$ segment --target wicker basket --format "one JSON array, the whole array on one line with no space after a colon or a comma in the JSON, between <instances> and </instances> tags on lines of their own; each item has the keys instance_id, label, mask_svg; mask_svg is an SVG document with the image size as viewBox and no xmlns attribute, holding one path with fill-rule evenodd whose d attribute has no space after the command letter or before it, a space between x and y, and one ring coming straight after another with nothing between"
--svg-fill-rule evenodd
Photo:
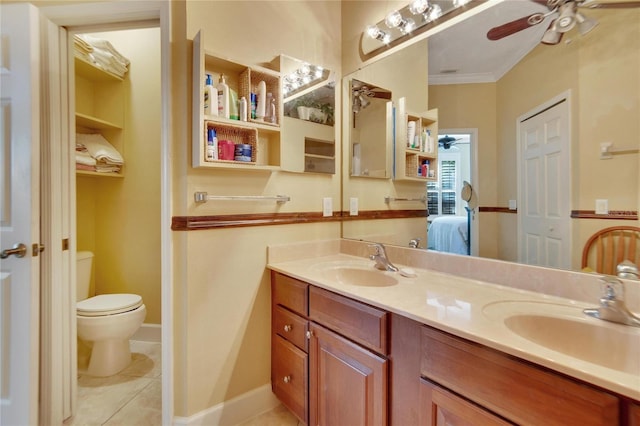
<instances>
[{"instance_id":1,"label":"wicker basket","mask_svg":"<svg viewBox=\"0 0 640 426\"><path fill-rule=\"evenodd\" d=\"M225 124L211 121L205 121L205 149L206 147L206 137L208 129L215 129L218 141L225 140L229 140L236 144L246 144L250 145L252 149L251 158L251 162L236 162L239 164L255 164L257 156L257 149L258 133L257 129ZM222 162L234 162L236 161L222 160L216 160Z\"/></svg>"},{"instance_id":2,"label":"wicker basket","mask_svg":"<svg viewBox=\"0 0 640 426\"><path fill-rule=\"evenodd\" d=\"M266 85L266 92L271 93L275 100L276 110L276 123L271 123L254 119L249 116L249 121L272 126L280 126L280 77L248 68L240 74L239 87L239 96L240 98L244 96L250 105L251 93L256 93L257 88L260 81L264 81Z\"/></svg>"},{"instance_id":3,"label":"wicker basket","mask_svg":"<svg viewBox=\"0 0 640 426\"><path fill-rule=\"evenodd\" d=\"M407 155L406 158L406 168L405 173L407 177L419 177L417 172L418 168L418 156L416 155Z\"/></svg>"}]
</instances>

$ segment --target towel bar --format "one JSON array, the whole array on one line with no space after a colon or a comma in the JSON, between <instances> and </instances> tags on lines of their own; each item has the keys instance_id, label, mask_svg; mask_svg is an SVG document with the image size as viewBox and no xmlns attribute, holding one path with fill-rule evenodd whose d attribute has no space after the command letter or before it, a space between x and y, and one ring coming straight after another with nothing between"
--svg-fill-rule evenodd
<instances>
[{"instance_id":1,"label":"towel bar","mask_svg":"<svg viewBox=\"0 0 640 426\"><path fill-rule=\"evenodd\" d=\"M393 201L416 201L421 202L426 204L427 200L426 196L420 197L422 198L400 198L388 196L384 196L386 197L384 199L387 204Z\"/></svg>"},{"instance_id":2,"label":"towel bar","mask_svg":"<svg viewBox=\"0 0 640 426\"><path fill-rule=\"evenodd\" d=\"M194 192L194 199L196 203L203 203L209 201L215 200L248 201L253 201L274 200L280 204L285 202L290 201L290 197L285 195L267 196L220 196L210 195L206 192Z\"/></svg>"}]
</instances>

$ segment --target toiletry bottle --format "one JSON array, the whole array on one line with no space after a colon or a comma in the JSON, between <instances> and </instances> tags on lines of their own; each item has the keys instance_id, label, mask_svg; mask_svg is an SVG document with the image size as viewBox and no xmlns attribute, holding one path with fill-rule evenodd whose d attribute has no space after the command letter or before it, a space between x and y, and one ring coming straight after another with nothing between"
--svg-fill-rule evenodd
<instances>
[{"instance_id":1,"label":"toiletry bottle","mask_svg":"<svg viewBox=\"0 0 640 426\"><path fill-rule=\"evenodd\" d=\"M213 80L211 74L206 74L206 80L204 90L204 114L218 116L218 99L217 90L213 86Z\"/></svg>"},{"instance_id":2,"label":"toiletry bottle","mask_svg":"<svg viewBox=\"0 0 640 426\"><path fill-rule=\"evenodd\" d=\"M247 109L248 107L246 98L244 96L240 98L239 105L239 110L240 120L243 121L247 121L248 119Z\"/></svg>"},{"instance_id":3,"label":"toiletry bottle","mask_svg":"<svg viewBox=\"0 0 640 426\"><path fill-rule=\"evenodd\" d=\"M275 100L272 94L273 93L268 92L266 97L266 101L265 103L266 107L264 121L270 123L274 123L276 122L275 111Z\"/></svg>"},{"instance_id":4,"label":"toiletry bottle","mask_svg":"<svg viewBox=\"0 0 640 426\"><path fill-rule=\"evenodd\" d=\"M257 100L257 96L255 92L251 92L253 93L250 93L250 97L251 119L256 119Z\"/></svg>"},{"instance_id":5,"label":"toiletry bottle","mask_svg":"<svg viewBox=\"0 0 640 426\"><path fill-rule=\"evenodd\" d=\"M214 161L218 159L218 153L217 138L215 130L210 128L207 132L207 138L206 157L206 161Z\"/></svg>"},{"instance_id":6,"label":"toiletry bottle","mask_svg":"<svg viewBox=\"0 0 640 426\"><path fill-rule=\"evenodd\" d=\"M427 131L423 129L423 131L421 137L421 141L420 150L423 152L427 152L428 148L428 136Z\"/></svg>"},{"instance_id":7,"label":"toiletry bottle","mask_svg":"<svg viewBox=\"0 0 640 426\"><path fill-rule=\"evenodd\" d=\"M263 122L267 111L266 108L267 104L266 103L266 84L264 81L260 81L258 85L257 100L256 119Z\"/></svg>"},{"instance_id":8,"label":"toiletry bottle","mask_svg":"<svg viewBox=\"0 0 640 426\"><path fill-rule=\"evenodd\" d=\"M221 74L220 76L218 85L216 86L218 94L218 114L220 117L229 118L230 116L230 98L229 87L226 82L224 74Z\"/></svg>"},{"instance_id":9,"label":"toiletry bottle","mask_svg":"<svg viewBox=\"0 0 640 426\"><path fill-rule=\"evenodd\" d=\"M238 120L240 119L239 114L239 105L238 96L236 91L232 89L229 89L229 118L233 120Z\"/></svg>"}]
</instances>

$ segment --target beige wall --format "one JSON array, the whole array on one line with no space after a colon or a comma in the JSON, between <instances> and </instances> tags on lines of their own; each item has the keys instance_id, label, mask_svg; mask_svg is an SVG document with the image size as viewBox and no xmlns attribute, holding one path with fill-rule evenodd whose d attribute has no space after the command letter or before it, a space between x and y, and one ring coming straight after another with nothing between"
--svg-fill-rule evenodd
<instances>
[{"instance_id":1,"label":"beige wall","mask_svg":"<svg viewBox=\"0 0 640 426\"><path fill-rule=\"evenodd\" d=\"M141 295L147 309L145 323L160 324L160 243L160 28L142 29L93 33L97 37L109 40L114 47L132 62L125 83L124 118L124 139L125 177L121 178L78 176L77 181L77 246L79 250L89 250L94 252L94 286L96 294L111 293L132 293Z\"/></svg>"},{"instance_id":2,"label":"beige wall","mask_svg":"<svg viewBox=\"0 0 640 426\"><path fill-rule=\"evenodd\" d=\"M541 45L536 48L494 85L473 84L430 87L430 107L439 107L441 127L479 127L479 152L480 206L494 206L507 207L509 199L517 199L517 170L516 123L518 117L566 91L571 90L572 138L573 142L571 172L573 196L571 202L571 210L594 210L596 198L609 199L609 210L638 210L638 155L617 156L611 160L599 160L600 142L611 141L619 148L638 148L640 127L640 10L634 9L620 13L588 11L601 22L599 26L585 37L576 37L569 43L562 43L553 47ZM493 257L486 249L486 235L498 235L495 257L505 260L515 260L517 255L514 237L517 228L516 215L481 213L481 255ZM597 229L618 224L631 224L627 221L573 220L573 267L578 268L582 248L587 238ZM478 126L490 121L485 107L491 98L496 105L494 143L484 137L485 129ZM496 225L486 229L485 217L496 217Z\"/></svg>"},{"instance_id":3,"label":"beige wall","mask_svg":"<svg viewBox=\"0 0 640 426\"><path fill-rule=\"evenodd\" d=\"M269 278L266 268L266 245L317 239L339 238L341 224L332 222L319 224L272 226L173 233L175 260L175 380L175 415L189 416L268 383L270 379L270 295ZM186 4L186 37L191 39L198 30L204 30L205 50L248 65L268 63L281 53L323 65L341 74L340 25L340 2L205 2L193 1ZM180 140L174 140L174 215L211 215L235 213L302 211L321 212L322 197L333 197L334 211L340 207L340 174L337 166L335 175L299 174L295 173L192 169L190 165L190 135L179 133ZM287 194L292 201L280 207L272 203L211 202L197 207L192 201L195 190L228 195L263 195ZM187 98L173 99L179 102L190 102L191 53L181 48L191 49L191 43L175 47L176 61L187 60L187 71L178 64L174 65L176 81L186 83ZM181 11L174 6L174 21L179 23ZM180 88L176 87L173 93L181 97ZM185 106L180 104L173 107L174 112ZM336 162L340 164L339 147Z\"/></svg>"}]
</instances>

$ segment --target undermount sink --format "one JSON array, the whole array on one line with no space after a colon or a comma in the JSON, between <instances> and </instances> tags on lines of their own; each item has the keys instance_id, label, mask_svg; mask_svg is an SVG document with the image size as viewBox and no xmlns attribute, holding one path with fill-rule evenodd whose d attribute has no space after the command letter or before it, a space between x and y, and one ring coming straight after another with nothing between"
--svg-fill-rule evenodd
<instances>
[{"instance_id":1,"label":"undermount sink","mask_svg":"<svg viewBox=\"0 0 640 426\"><path fill-rule=\"evenodd\" d=\"M574 306L550 303L507 301L488 304L482 312L491 319L502 321L508 330L529 341L555 351L593 364L631 374L640 375L640 328L611 323L588 317L582 313L582 308Z\"/></svg>"},{"instance_id":2,"label":"undermount sink","mask_svg":"<svg viewBox=\"0 0 640 426\"><path fill-rule=\"evenodd\" d=\"M393 272L382 271L374 268L372 263L368 262L330 262L326 264L318 265L317 268L326 278L334 280L342 284L357 286L374 287L384 287L396 285L398 281Z\"/></svg>"}]
</instances>

